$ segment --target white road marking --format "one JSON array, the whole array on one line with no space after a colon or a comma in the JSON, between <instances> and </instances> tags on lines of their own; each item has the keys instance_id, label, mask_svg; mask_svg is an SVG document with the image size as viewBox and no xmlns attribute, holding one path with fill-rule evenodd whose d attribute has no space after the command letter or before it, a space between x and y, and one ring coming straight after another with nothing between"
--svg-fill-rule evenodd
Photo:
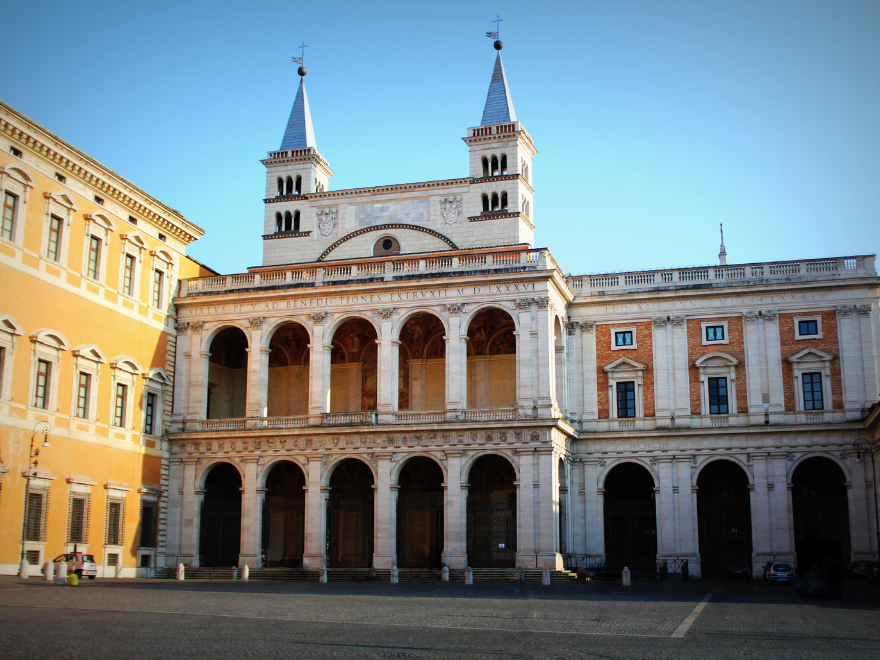
<instances>
[{"instance_id":1,"label":"white road marking","mask_svg":"<svg viewBox=\"0 0 880 660\"><path fill-rule=\"evenodd\" d=\"M701 602L696 605L694 609L690 614L680 625L672 635L673 638L681 638L685 635L711 599L712 593L707 593Z\"/></svg>"}]
</instances>

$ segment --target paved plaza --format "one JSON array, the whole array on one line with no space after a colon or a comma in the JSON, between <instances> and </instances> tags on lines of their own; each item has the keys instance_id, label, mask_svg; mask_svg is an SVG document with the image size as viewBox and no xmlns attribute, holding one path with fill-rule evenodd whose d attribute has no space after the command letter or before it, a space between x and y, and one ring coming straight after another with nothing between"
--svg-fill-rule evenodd
<instances>
[{"instance_id":1,"label":"paved plaza","mask_svg":"<svg viewBox=\"0 0 880 660\"><path fill-rule=\"evenodd\" d=\"M683 584L637 582L629 589L608 581L555 583L547 588L538 583L414 583L393 585L382 582L179 582L159 580L95 580L75 588L55 586L36 579L0 578L0 658L108 658L229 657L438 658L877 658L880 653L880 587L848 582L841 601L801 600L790 587L716 581L699 581Z\"/></svg>"}]
</instances>

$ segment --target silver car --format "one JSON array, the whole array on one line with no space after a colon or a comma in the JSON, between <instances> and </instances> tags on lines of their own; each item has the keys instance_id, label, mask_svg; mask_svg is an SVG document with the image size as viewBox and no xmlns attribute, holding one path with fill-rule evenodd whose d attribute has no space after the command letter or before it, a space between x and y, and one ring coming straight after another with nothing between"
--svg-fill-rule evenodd
<instances>
[{"instance_id":1,"label":"silver car","mask_svg":"<svg viewBox=\"0 0 880 660\"><path fill-rule=\"evenodd\" d=\"M93 555L78 552L61 555L54 560L54 562L65 562L67 565L68 574L75 573L81 580L84 576L94 580L97 574L97 569Z\"/></svg>"},{"instance_id":2,"label":"silver car","mask_svg":"<svg viewBox=\"0 0 880 660\"><path fill-rule=\"evenodd\" d=\"M789 583L793 582L795 576L793 568L790 563L780 562L773 562L769 568L766 575L766 581L771 584L776 583L781 583L785 582Z\"/></svg>"}]
</instances>

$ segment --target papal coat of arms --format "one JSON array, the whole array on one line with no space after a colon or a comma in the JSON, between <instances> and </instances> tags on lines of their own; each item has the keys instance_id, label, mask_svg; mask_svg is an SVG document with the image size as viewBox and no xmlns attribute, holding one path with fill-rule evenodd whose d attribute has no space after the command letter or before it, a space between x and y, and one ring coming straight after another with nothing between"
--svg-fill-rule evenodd
<instances>
[{"instance_id":1,"label":"papal coat of arms","mask_svg":"<svg viewBox=\"0 0 880 660\"><path fill-rule=\"evenodd\" d=\"M331 209L327 208L318 212L317 217L317 224L318 232L321 237L334 237L337 235L338 221L338 209Z\"/></svg>"},{"instance_id":2,"label":"papal coat of arms","mask_svg":"<svg viewBox=\"0 0 880 660\"><path fill-rule=\"evenodd\" d=\"M456 225L460 225L462 216L462 198L457 196L442 198L440 201L440 216L441 220L440 224L445 226Z\"/></svg>"}]
</instances>

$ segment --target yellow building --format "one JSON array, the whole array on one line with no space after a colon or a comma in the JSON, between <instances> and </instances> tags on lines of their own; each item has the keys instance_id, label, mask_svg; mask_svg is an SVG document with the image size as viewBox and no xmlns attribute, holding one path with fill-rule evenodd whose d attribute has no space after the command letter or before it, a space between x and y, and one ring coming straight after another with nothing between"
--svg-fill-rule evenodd
<instances>
[{"instance_id":1,"label":"yellow building","mask_svg":"<svg viewBox=\"0 0 880 660\"><path fill-rule=\"evenodd\" d=\"M164 499L167 477L165 430L171 415L175 333L174 299L180 279L212 273L185 255L186 246L204 233L198 226L7 105L0 103L0 194L3 207L0 231L0 574L18 573L24 533L24 552L34 575L38 566L75 547L94 555L99 576L133 576L165 561L159 550L164 544ZM25 508L26 469L31 443L40 452L32 469Z\"/></svg>"}]
</instances>

